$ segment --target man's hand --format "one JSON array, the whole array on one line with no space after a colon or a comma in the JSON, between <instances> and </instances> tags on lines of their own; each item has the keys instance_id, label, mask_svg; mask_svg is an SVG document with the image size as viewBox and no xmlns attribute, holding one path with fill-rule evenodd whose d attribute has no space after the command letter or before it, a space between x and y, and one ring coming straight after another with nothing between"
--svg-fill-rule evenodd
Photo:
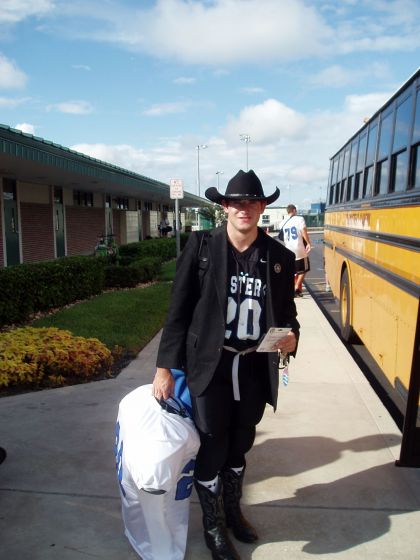
<instances>
[{"instance_id":1,"label":"man's hand","mask_svg":"<svg viewBox=\"0 0 420 560\"><path fill-rule=\"evenodd\" d=\"M169 369L165 368L157 368L153 383L153 394L156 398L160 400L161 398L166 399L173 395L174 387L175 384L174 379Z\"/></svg>"},{"instance_id":2,"label":"man's hand","mask_svg":"<svg viewBox=\"0 0 420 560\"><path fill-rule=\"evenodd\" d=\"M277 344L276 345L276 349L282 352L282 354L286 354L294 352L296 348L297 344L297 340L294 332L290 331L286 336L278 340Z\"/></svg>"}]
</instances>

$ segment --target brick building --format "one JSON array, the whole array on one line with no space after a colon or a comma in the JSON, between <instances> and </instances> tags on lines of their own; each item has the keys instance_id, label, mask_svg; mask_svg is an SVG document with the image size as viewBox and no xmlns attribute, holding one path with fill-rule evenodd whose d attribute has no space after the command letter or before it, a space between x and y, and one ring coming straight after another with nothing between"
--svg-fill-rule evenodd
<instances>
[{"instance_id":1,"label":"brick building","mask_svg":"<svg viewBox=\"0 0 420 560\"><path fill-rule=\"evenodd\" d=\"M1 201L0 224L0 267L15 264L48 260L60 257L93 253L99 238L104 235L113 235L119 245L140 240L150 236L159 236L158 227L162 214L166 213L171 225L174 219L174 201L170 197L169 185L90 157L43 139L0 125L0 179ZM184 198L179 201L181 210L186 207L199 207L206 203L202 198L184 192Z\"/></svg>"}]
</instances>

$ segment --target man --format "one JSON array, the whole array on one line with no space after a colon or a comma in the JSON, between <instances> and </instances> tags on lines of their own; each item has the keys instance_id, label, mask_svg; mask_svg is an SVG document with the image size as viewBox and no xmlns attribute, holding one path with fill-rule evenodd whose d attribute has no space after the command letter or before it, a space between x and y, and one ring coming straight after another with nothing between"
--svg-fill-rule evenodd
<instances>
[{"instance_id":1,"label":"man","mask_svg":"<svg viewBox=\"0 0 420 560\"><path fill-rule=\"evenodd\" d=\"M169 368L185 370L192 401L193 418L200 435L201 444L196 461L194 484L202 507L205 540L214 560L238 560L239 556L227 534L226 525L231 527L235 537L242 542L254 542L258 537L254 529L243 516L240 507L246 453L253 445L256 426L262 418L266 403L276 408L278 385L278 352L295 353L299 328L294 300L294 256L256 226L265 206L278 198L279 190L266 197L259 179L253 171L245 172L241 170L229 181L225 195L220 194L215 187L206 190L206 197L213 202L221 204L227 216L227 223L209 232L193 232L178 261L170 308L158 351L157 369L153 385L155 398L166 398L172 393L174 384ZM280 339L269 353L256 352L257 344L269 327L291 327L291 332Z\"/></svg>"},{"instance_id":2,"label":"man","mask_svg":"<svg viewBox=\"0 0 420 560\"><path fill-rule=\"evenodd\" d=\"M297 210L295 205L289 204L287 208L288 217L283 222L280 228L279 239L283 241L286 247L295 254L295 296L302 297L302 286L305 275L310 269L309 257L307 256L311 249L310 239L307 230L305 221L303 217L297 215Z\"/></svg>"}]
</instances>

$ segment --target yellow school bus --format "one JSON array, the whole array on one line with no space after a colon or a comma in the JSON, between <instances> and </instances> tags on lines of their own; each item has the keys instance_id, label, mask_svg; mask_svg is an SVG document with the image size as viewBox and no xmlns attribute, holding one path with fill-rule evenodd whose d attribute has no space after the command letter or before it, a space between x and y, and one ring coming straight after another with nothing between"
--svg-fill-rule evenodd
<instances>
[{"instance_id":1,"label":"yellow school bus","mask_svg":"<svg viewBox=\"0 0 420 560\"><path fill-rule=\"evenodd\" d=\"M391 388L390 395L405 403L403 441L399 464L420 467L420 427L419 404L420 369L419 353L420 237L420 68L414 75L365 123L331 159L325 220L324 251L326 275L334 295L339 299L342 337L347 341L358 336L381 369L385 383Z\"/></svg>"}]
</instances>

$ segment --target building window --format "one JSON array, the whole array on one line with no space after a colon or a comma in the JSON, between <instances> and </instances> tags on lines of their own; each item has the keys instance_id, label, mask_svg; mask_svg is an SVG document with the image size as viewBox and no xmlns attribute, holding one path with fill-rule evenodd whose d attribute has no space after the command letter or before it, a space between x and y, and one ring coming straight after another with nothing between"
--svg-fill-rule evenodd
<instances>
[{"instance_id":1,"label":"building window","mask_svg":"<svg viewBox=\"0 0 420 560\"><path fill-rule=\"evenodd\" d=\"M268 215L262 215L262 224L265 225L269 225L270 223L270 216Z\"/></svg>"},{"instance_id":2,"label":"building window","mask_svg":"<svg viewBox=\"0 0 420 560\"><path fill-rule=\"evenodd\" d=\"M93 193L89 192L79 191L73 191L73 202L75 206L78 206L93 207Z\"/></svg>"},{"instance_id":3,"label":"building window","mask_svg":"<svg viewBox=\"0 0 420 560\"><path fill-rule=\"evenodd\" d=\"M63 191L61 187L54 187L54 203L58 204L62 204L63 202Z\"/></svg>"},{"instance_id":4,"label":"building window","mask_svg":"<svg viewBox=\"0 0 420 560\"><path fill-rule=\"evenodd\" d=\"M116 204L116 208L119 209L124 210L128 210L128 198L119 197L115 199Z\"/></svg>"},{"instance_id":5,"label":"building window","mask_svg":"<svg viewBox=\"0 0 420 560\"><path fill-rule=\"evenodd\" d=\"M153 203L151 202L145 201L143 207L144 205L144 210L147 211L152 211L153 207Z\"/></svg>"},{"instance_id":6,"label":"building window","mask_svg":"<svg viewBox=\"0 0 420 560\"><path fill-rule=\"evenodd\" d=\"M13 179L4 178L3 181L3 199L6 200L16 200L16 181Z\"/></svg>"},{"instance_id":7,"label":"building window","mask_svg":"<svg viewBox=\"0 0 420 560\"><path fill-rule=\"evenodd\" d=\"M110 195L106 195L105 200L105 207L108 208L112 208L112 200Z\"/></svg>"}]
</instances>

